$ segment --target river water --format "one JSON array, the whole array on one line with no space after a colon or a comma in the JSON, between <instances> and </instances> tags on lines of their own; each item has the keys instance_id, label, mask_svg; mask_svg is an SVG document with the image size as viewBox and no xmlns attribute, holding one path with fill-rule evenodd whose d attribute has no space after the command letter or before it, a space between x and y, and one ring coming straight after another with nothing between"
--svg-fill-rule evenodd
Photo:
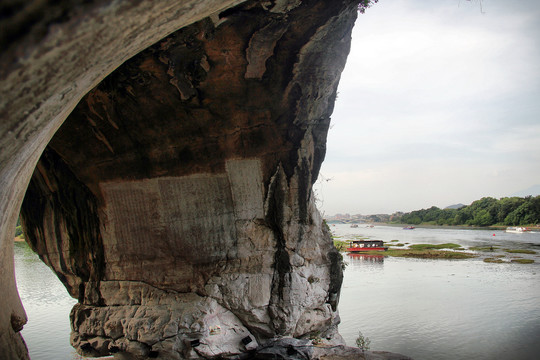
<instances>
[{"instance_id":1,"label":"river water","mask_svg":"<svg viewBox=\"0 0 540 360\"><path fill-rule=\"evenodd\" d=\"M29 320L22 330L22 334L28 347L31 360L44 360L85 359L77 354L70 344L70 329L69 314L72 307L78 302L69 296L66 289L49 267L44 264L25 242L15 242L15 271L18 290Z\"/></svg>"},{"instance_id":2,"label":"river water","mask_svg":"<svg viewBox=\"0 0 540 360\"><path fill-rule=\"evenodd\" d=\"M509 234L502 231L485 230L427 229L404 230L395 227L383 226L351 228L347 225L330 226L333 233L343 239L350 239L360 236L386 241L397 240L402 243L457 243L464 247L493 245L495 250L476 259L456 260L431 260L398 258L378 256L343 255L347 263L339 308L341 319L340 332L349 345L354 345L359 331L371 340L370 350L384 350L405 354L417 360L428 359L490 359L540 359L540 233ZM481 259L498 255L506 262L518 257L536 260L534 264L499 263L486 263ZM515 249L530 249L538 252L534 255L509 253L502 248Z\"/></svg>"},{"instance_id":3,"label":"river water","mask_svg":"<svg viewBox=\"0 0 540 360\"><path fill-rule=\"evenodd\" d=\"M540 359L540 233L508 234L501 231L438 229L403 230L395 227L383 226L351 228L347 225L330 226L334 234L346 238L362 236L385 241L398 240L402 243L456 243L465 247L490 245L501 246L488 256L499 255L507 262L514 256L536 260L534 264L486 263L479 259L457 260L424 260L384 257L343 256L347 263L339 308L341 319L340 332L349 345L354 345L359 331L371 340L370 350L384 350L405 354L417 360L458 359ZM22 242L15 244L15 266L18 288L29 319L22 332L33 360L83 359L69 345L69 313L76 300L72 299L51 270ZM535 250L539 254L511 254L504 252L502 248Z\"/></svg>"}]
</instances>

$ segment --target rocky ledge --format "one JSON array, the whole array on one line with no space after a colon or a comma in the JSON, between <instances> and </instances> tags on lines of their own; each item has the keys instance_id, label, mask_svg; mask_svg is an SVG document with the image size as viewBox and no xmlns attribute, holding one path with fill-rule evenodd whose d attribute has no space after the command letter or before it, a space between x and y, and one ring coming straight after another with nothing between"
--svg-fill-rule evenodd
<instances>
[{"instance_id":1,"label":"rocky ledge","mask_svg":"<svg viewBox=\"0 0 540 360\"><path fill-rule=\"evenodd\" d=\"M342 345L329 345L319 341L315 345L313 341L287 338L281 338L283 339L273 340L262 346L250 353L241 355L238 359L259 359L263 360L270 359L307 360L305 359L322 360L412 360L409 357L395 353L380 351L365 351L358 348L350 347Z\"/></svg>"}]
</instances>

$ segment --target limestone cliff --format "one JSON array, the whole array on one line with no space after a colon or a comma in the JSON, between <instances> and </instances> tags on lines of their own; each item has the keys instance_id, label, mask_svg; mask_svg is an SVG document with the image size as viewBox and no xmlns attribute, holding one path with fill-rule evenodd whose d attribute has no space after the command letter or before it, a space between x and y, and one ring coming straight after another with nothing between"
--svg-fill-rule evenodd
<instances>
[{"instance_id":1,"label":"limestone cliff","mask_svg":"<svg viewBox=\"0 0 540 360\"><path fill-rule=\"evenodd\" d=\"M169 0L151 1L105 0L91 1L69 0L59 2L41 1L11 0L0 3L0 43L2 47L0 54L0 287L0 353L3 359L22 359L28 356L25 344L19 333L27 319L18 295L13 272L13 231L28 184L41 154L55 132L82 97L107 75L128 59L176 30L213 14L218 14L243 0Z\"/></svg>"},{"instance_id":2,"label":"limestone cliff","mask_svg":"<svg viewBox=\"0 0 540 360\"><path fill-rule=\"evenodd\" d=\"M56 273L79 303L72 311L72 343L81 354L100 356L115 353L167 358L212 357L238 354L278 336L307 337L316 333L334 344L342 341L336 330L338 319L336 308L342 276L340 259L316 209L311 190L324 157L326 137L339 77L350 47L350 34L358 9L352 1L289 1L250 1L198 21L175 32L131 58L85 95L51 140L35 169L21 210L29 244Z\"/></svg>"}]
</instances>

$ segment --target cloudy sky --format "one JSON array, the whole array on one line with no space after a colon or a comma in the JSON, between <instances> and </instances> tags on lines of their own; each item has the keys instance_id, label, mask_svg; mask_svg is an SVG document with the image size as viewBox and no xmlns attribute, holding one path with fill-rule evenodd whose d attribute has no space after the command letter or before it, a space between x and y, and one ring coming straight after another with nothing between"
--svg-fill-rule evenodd
<instances>
[{"instance_id":1,"label":"cloudy sky","mask_svg":"<svg viewBox=\"0 0 540 360\"><path fill-rule=\"evenodd\" d=\"M504 197L540 183L540 1L474 0L381 0L376 5L359 15L353 34L352 49L342 76L328 140L327 156L315 189L319 207L326 216L337 213L366 214L408 211L433 206L443 207L458 203L467 204L484 196Z\"/></svg>"}]
</instances>

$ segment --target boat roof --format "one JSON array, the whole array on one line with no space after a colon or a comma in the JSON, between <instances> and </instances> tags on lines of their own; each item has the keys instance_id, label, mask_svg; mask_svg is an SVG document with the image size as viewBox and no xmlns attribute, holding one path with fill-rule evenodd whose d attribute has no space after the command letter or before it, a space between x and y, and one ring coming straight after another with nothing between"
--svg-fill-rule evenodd
<instances>
[{"instance_id":1,"label":"boat roof","mask_svg":"<svg viewBox=\"0 0 540 360\"><path fill-rule=\"evenodd\" d=\"M357 242L383 242L383 240L350 240L348 241Z\"/></svg>"}]
</instances>

